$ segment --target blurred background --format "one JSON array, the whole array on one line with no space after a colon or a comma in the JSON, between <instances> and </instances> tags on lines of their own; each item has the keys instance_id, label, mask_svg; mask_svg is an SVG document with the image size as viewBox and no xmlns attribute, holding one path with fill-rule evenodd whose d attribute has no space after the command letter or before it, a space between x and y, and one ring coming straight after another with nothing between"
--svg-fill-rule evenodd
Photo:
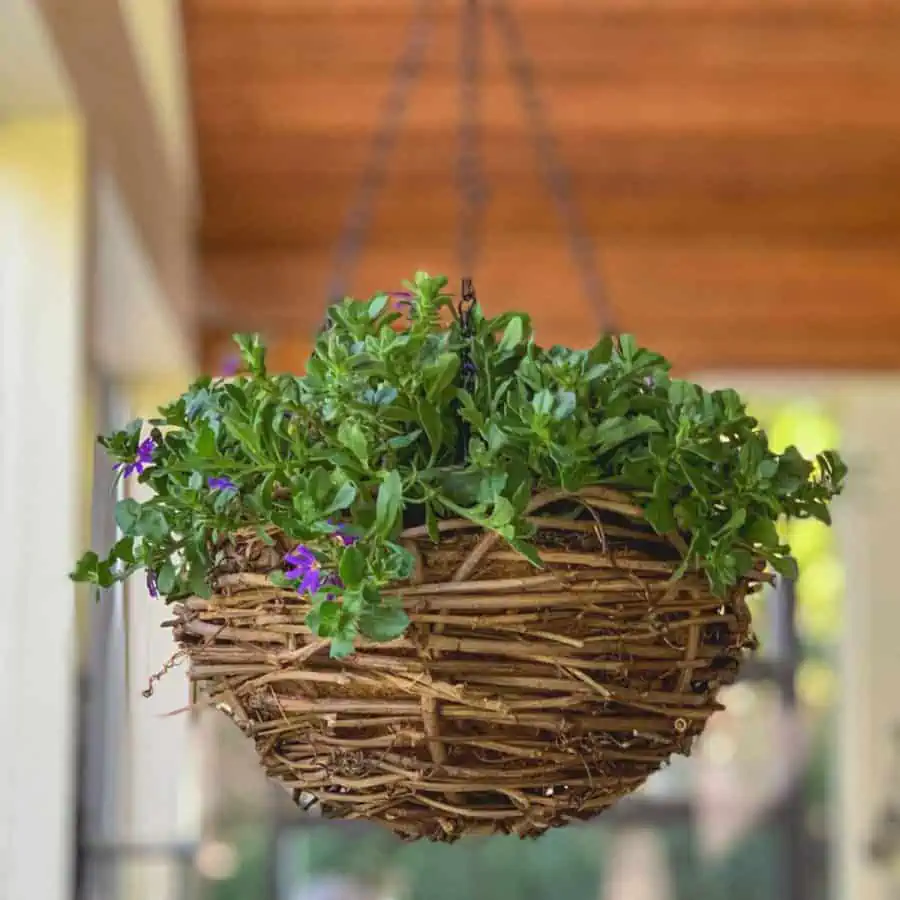
<instances>
[{"instance_id":1,"label":"blurred background","mask_svg":"<svg viewBox=\"0 0 900 900\"><path fill-rule=\"evenodd\" d=\"M485 21L474 31L465 0L0 0L0 457L3 582L0 598L0 896L6 900L519 900L895 900L900 892L900 594L896 564L900 493L900 0L517 0L476 2ZM76 592L65 576L81 547L114 537L112 473L91 438L165 401L199 371L227 371L233 330L260 330L270 345L273 368L300 372L329 295L396 289L417 269L460 277L460 252L475 252L478 297L489 312L527 309L543 342L586 346L611 322L669 357L681 375L743 390L778 448L795 442L805 454L840 445L852 469L833 531L805 522L785 526L803 573L754 603L762 646L690 760L679 760L595 824L561 830L533 844L498 838L435 846L398 844L387 833L307 819L263 777L242 737L224 717L192 705L192 689L178 665L142 696L174 651L161 610L136 583L95 598ZM460 217L480 195L484 215L460 236ZM609 306L592 278L591 255L598 261Z\"/></svg>"}]
</instances>

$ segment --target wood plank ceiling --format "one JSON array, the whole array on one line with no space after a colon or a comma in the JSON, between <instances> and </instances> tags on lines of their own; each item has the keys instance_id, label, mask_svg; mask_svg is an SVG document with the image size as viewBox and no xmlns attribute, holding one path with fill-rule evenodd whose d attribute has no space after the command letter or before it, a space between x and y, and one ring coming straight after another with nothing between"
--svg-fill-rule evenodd
<instances>
[{"instance_id":1,"label":"wood plank ceiling","mask_svg":"<svg viewBox=\"0 0 900 900\"><path fill-rule=\"evenodd\" d=\"M508 0L517 15L622 327L671 357L680 370L739 368L897 369L900 355L900 0ZM277 367L299 369L321 318L333 247L358 183L413 8L414 0L186 0L185 11L203 193L201 236L207 364L216 365L230 330L260 329L267 335ZM476 285L489 311L524 307L533 314L541 341L586 345L601 325L585 299L549 196L539 178L521 107L498 38L490 24L485 35L483 87L483 156L491 191ZM459 204L455 182L460 0L438 0L426 65L416 91L350 292L361 296L396 287L418 267L458 277L454 235Z\"/></svg>"}]
</instances>

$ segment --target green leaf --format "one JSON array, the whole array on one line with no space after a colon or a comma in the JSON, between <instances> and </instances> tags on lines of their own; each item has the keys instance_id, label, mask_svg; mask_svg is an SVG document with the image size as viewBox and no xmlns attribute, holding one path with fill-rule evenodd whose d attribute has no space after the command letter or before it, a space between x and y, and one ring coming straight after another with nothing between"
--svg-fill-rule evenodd
<instances>
[{"instance_id":1,"label":"green leaf","mask_svg":"<svg viewBox=\"0 0 900 900\"><path fill-rule=\"evenodd\" d=\"M533 565L538 568L543 568L543 563L540 557L537 547L528 541L518 539L514 539L509 542L513 548Z\"/></svg>"},{"instance_id":2,"label":"green leaf","mask_svg":"<svg viewBox=\"0 0 900 900\"><path fill-rule=\"evenodd\" d=\"M417 416L416 412L400 404L392 404L379 411L379 416L385 420L395 422L417 422Z\"/></svg>"},{"instance_id":3,"label":"green leaf","mask_svg":"<svg viewBox=\"0 0 900 900\"><path fill-rule=\"evenodd\" d=\"M216 444L215 435L211 428L205 423L202 423L198 431L195 449L199 457L208 458L215 456L216 452Z\"/></svg>"},{"instance_id":4,"label":"green leaf","mask_svg":"<svg viewBox=\"0 0 900 900\"><path fill-rule=\"evenodd\" d=\"M524 324L521 316L514 316L507 325L504 331L498 346L499 353L507 353L513 351L522 342L524 334Z\"/></svg>"},{"instance_id":5,"label":"green leaf","mask_svg":"<svg viewBox=\"0 0 900 900\"><path fill-rule=\"evenodd\" d=\"M397 471L392 471L384 477L378 491L376 506L376 529L378 534L383 537L389 537L398 526L403 504L403 487L401 477Z\"/></svg>"},{"instance_id":6,"label":"green leaf","mask_svg":"<svg viewBox=\"0 0 900 900\"><path fill-rule=\"evenodd\" d=\"M389 641L401 636L409 625L409 617L400 605L391 604L378 606L363 613L359 619L359 632L371 640L381 642Z\"/></svg>"},{"instance_id":7,"label":"green leaf","mask_svg":"<svg viewBox=\"0 0 900 900\"><path fill-rule=\"evenodd\" d=\"M326 515L332 513L349 508L353 503L357 496L357 485L353 482L347 481L340 486L325 510Z\"/></svg>"},{"instance_id":8,"label":"green leaf","mask_svg":"<svg viewBox=\"0 0 900 900\"><path fill-rule=\"evenodd\" d=\"M176 585L177 575L173 564L166 562L159 570L157 574L157 588L162 595L170 595L174 590Z\"/></svg>"},{"instance_id":9,"label":"green leaf","mask_svg":"<svg viewBox=\"0 0 900 900\"><path fill-rule=\"evenodd\" d=\"M109 588L115 583L117 579L109 560L102 560L97 564L96 575L96 583L102 588Z\"/></svg>"},{"instance_id":10,"label":"green leaf","mask_svg":"<svg viewBox=\"0 0 900 900\"><path fill-rule=\"evenodd\" d=\"M740 508L733 511L729 519L719 532L721 533L730 533L738 530L744 523L746 519L746 509Z\"/></svg>"},{"instance_id":11,"label":"green leaf","mask_svg":"<svg viewBox=\"0 0 900 900\"><path fill-rule=\"evenodd\" d=\"M659 433L663 428L656 420L644 415L640 415L630 419L616 418L605 421L596 428L593 440L597 453L604 453L609 451L629 440L647 434Z\"/></svg>"},{"instance_id":12,"label":"green leaf","mask_svg":"<svg viewBox=\"0 0 900 900\"><path fill-rule=\"evenodd\" d=\"M99 559L98 554L92 551L87 551L77 562L75 568L69 577L74 581L79 582L91 581L95 580Z\"/></svg>"},{"instance_id":13,"label":"green leaf","mask_svg":"<svg viewBox=\"0 0 900 900\"><path fill-rule=\"evenodd\" d=\"M791 580L796 580L798 576L798 570L796 561L791 557L774 556L770 561L773 568L782 576Z\"/></svg>"},{"instance_id":14,"label":"green leaf","mask_svg":"<svg viewBox=\"0 0 900 900\"><path fill-rule=\"evenodd\" d=\"M341 605L332 600L327 600L314 607L306 617L306 623L317 637L330 637L337 633L340 623L342 610Z\"/></svg>"},{"instance_id":15,"label":"green leaf","mask_svg":"<svg viewBox=\"0 0 900 900\"><path fill-rule=\"evenodd\" d=\"M664 534L677 530L677 524L671 504L667 499L659 497L655 497L643 508L647 520L657 533Z\"/></svg>"},{"instance_id":16,"label":"green leaf","mask_svg":"<svg viewBox=\"0 0 900 900\"><path fill-rule=\"evenodd\" d=\"M393 449L404 449L416 443L422 434L421 428L406 434L396 436L389 439L387 443Z\"/></svg>"},{"instance_id":17,"label":"green leaf","mask_svg":"<svg viewBox=\"0 0 900 900\"><path fill-rule=\"evenodd\" d=\"M673 406L678 407L695 403L699 398L699 392L697 386L683 380L673 379L669 386L669 401Z\"/></svg>"},{"instance_id":18,"label":"green leaf","mask_svg":"<svg viewBox=\"0 0 900 900\"><path fill-rule=\"evenodd\" d=\"M424 375L427 398L432 401L437 400L445 389L451 385L456 377L460 367L460 360L458 355L454 353L445 353L440 355L434 363L424 368Z\"/></svg>"},{"instance_id":19,"label":"green leaf","mask_svg":"<svg viewBox=\"0 0 900 900\"><path fill-rule=\"evenodd\" d=\"M225 428L235 440L246 449L251 456L260 452L260 446L258 437L256 433L248 423L239 421L231 417L225 417L223 421Z\"/></svg>"},{"instance_id":20,"label":"green leaf","mask_svg":"<svg viewBox=\"0 0 900 900\"><path fill-rule=\"evenodd\" d=\"M554 407L553 415L556 420L563 420L571 417L574 413L576 409L576 396L574 392L568 391L562 391L557 395L555 409Z\"/></svg>"},{"instance_id":21,"label":"green leaf","mask_svg":"<svg viewBox=\"0 0 900 900\"><path fill-rule=\"evenodd\" d=\"M360 549L354 544L344 549L341 557L339 569L340 578L347 588L353 590L360 586L366 574L366 561Z\"/></svg>"},{"instance_id":22,"label":"green leaf","mask_svg":"<svg viewBox=\"0 0 900 900\"><path fill-rule=\"evenodd\" d=\"M515 516L515 509L509 500L502 496L496 498L493 511L489 523L491 528L496 529L502 528L512 522Z\"/></svg>"},{"instance_id":23,"label":"green leaf","mask_svg":"<svg viewBox=\"0 0 900 900\"><path fill-rule=\"evenodd\" d=\"M770 519L764 517L760 517L753 520L741 530L743 538L752 544L758 544L764 547L774 547L778 545L779 539L776 524Z\"/></svg>"},{"instance_id":24,"label":"green leaf","mask_svg":"<svg viewBox=\"0 0 900 900\"><path fill-rule=\"evenodd\" d=\"M164 540L169 535L169 525L164 515L160 510L143 508L141 516L136 525L137 532L140 536L145 537L152 541L157 542ZM224 492L221 496L227 496Z\"/></svg>"},{"instance_id":25,"label":"green leaf","mask_svg":"<svg viewBox=\"0 0 900 900\"><path fill-rule=\"evenodd\" d=\"M622 357L627 361L632 361L637 353L637 344L634 337L629 334L624 334L619 336L619 344Z\"/></svg>"},{"instance_id":26,"label":"green leaf","mask_svg":"<svg viewBox=\"0 0 900 900\"><path fill-rule=\"evenodd\" d=\"M423 426L434 455L440 450L443 439L443 426L440 412L436 406L423 398L417 401L417 416Z\"/></svg>"},{"instance_id":27,"label":"green leaf","mask_svg":"<svg viewBox=\"0 0 900 900\"><path fill-rule=\"evenodd\" d=\"M757 468L757 474L759 478L767 480L773 478L776 474L779 467L778 460L774 458L762 459Z\"/></svg>"},{"instance_id":28,"label":"green leaf","mask_svg":"<svg viewBox=\"0 0 900 900\"><path fill-rule=\"evenodd\" d=\"M745 550L741 549L735 549L732 553L734 564L734 570L737 577L742 577L750 573L753 568L754 561L752 554Z\"/></svg>"},{"instance_id":29,"label":"green leaf","mask_svg":"<svg viewBox=\"0 0 900 900\"><path fill-rule=\"evenodd\" d=\"M278 587L293 588L293 583L286 576L284 572L280 570L274 570L268 574L268 579L271 584Z\"/></svg>"},{"instance_id":30,"label":"green leaf","mask_svg":"<svg viewBox=\"0 0 900 900\"><path fill-rule=\"evenodd\" d=\"M588 380L592 380L605 373L612 358L614 343L611 335L606 334L588 351L587 358L587 362L590 367L587 376Z\"/></svg>"},{"instance_id":31,"label":"green leaf","mask_svg":"<svg viewBox=\"0 0 900 900\"><path fill-rule=\"evenodd\" d=\"M458 389L456 392L456 398L460 401L461 407L459 414L463 419L471 424L476 430L483 431L486 423L485 415L478 409L472 396L468 391Z\"/></svg>"},{"instance_id":32,"label":"green leaf","mask_svg":"<svg viewBox=\"0 0 900 900\"><path fill-rule=\"evenodd\" d=\"M126 536L119 540L112 549L111 556L126 563L132 564L135 562L134 545L135 540L133 536Z\"/></svg>"},{"instance_id":33,"label":"green leaf","mask_svg":"<svg viewBox=\"0 0 900 900\"><path fill-rule=\"evenodd\" d=\"M488 429L487 440L489 449L493 454L502 449L509 441L508 437L496 423L491 423Z\"/></svg>"},{"instance_id":34,"label":"green leaf","mask_svg":"<svg viewBox=\"0 0 900 900\"><path fill-rule=\"evenodd\" d=\"M353 653L355 644L353 638L344 638L332 637L329 649L329 657L336 659L345 658Z\"/></svg>"},{"instance_id":35,"label":"green leaf","mask_svg":"<svg viewBox=\"0 0 900 900\"><path fill-rule=\"evenodd\" d=\"M196 597L209 600L212 596L213 592L202 571L198 571L192 574L190 584L191 591Z\"/></svg>"},{"instance_id":36,"label":"green leaf","mask_svg":"<svg viewBox=\"0 0 900 900\"><path fill-rule=\"evenodd\" d=\"M384 294L381 294L374 297L370 302L368 306L368 316L370 320L375 320L384 310L388 302L388 296Z\"/></svg>"},{"instance_id":37,"label":"green leaf","mask_svg":"<svg viewBox=\"0 0 900 900\"><path fill-rule=\"evenodd\" d=\"M141 516L141 504L137 501L131 498L127 498L119 501L116 505L115 510L115 518L118 528L126 535L134 535L136 532L136 525Z\"/></svg>"},{"instance_id":38,"label":"green leaf","mask_svg":"<svg viewBox=\"0 0 900 900\"><path fill-rule=\"evenodd\" d=\"M317 507L321 508L325 507L332 492L333 488L330 474L321 466L315 468L309 475L307 483L307 492L310 498Z\"/></svg>"},{"instance_id":39,"label":"green leaf","mask_svg":"<svg viewBox=\"0 0 900 900\"><path fill-rule=\"evenodd\" d=\"M440 540L440 533L438 525L438 520L432 504L427 502L426 507L426 525L429 537L434 544L438 544Z\"/></svg>"},{"instance_id":40,"label":"green leaf","mask_svg":"<svg viewBox=\"0 0 900 900\"><path fill-rule=\"evenodd\" d=\"M337 436L340 443L349 449L364 467L368 468L369 450L365 434L360 425L354 421L345 420L339 427Z\"/></svg>"}]
</instances>

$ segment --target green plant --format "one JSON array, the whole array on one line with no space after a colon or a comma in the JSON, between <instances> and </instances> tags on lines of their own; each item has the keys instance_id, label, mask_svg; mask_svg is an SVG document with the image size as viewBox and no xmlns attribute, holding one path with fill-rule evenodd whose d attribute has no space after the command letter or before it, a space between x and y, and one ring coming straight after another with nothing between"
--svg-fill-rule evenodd
<instances>
[{"instance_id":1,"label":"green plant","mask_svg":"<svg viewBox=\"0 0 900 900\"><path fill-rule=\"evenodd\" d=\"M788 547L780 542L775 524L782 515L829 519L828 502L840 491L847 467L832 450L809 462L793 447L777 455L735 391L710 391L670 376L666 359L637 345L631 335L605 336L589 350L541 347L533 341L529 317L514 312L487 319L476 307L464 323L445 290L446 280L419 273L403 295L381 293L366 303L346 300L329 311L329 327L319 336L305 376L269 375L259 337L238 337L245 372L232 380L203 377L147 424L137 421L100 441L125 475L133 473L154 492L148 501L122 500L115 511L122 536L105 558L85 553L72 576L104 587L146 568L151 589L173 600L191 593L209 596L208 580L229 534L250 527L266 540L274 526L299 544L275 580L295 585L315 600L309 623L314 633L330 639L333 656L350 653L357 635L384 641L403 633L408 617L383 591L410 573L411 556L396 540L403 524L423 523L437 542L439 519L459 515L497 532L524 556L539 565L524 510L533 492L554 486L571 492L591 484L616 485L631 491L658 533L680 531L688 547L683 566L704 569L715 592L722 594L761 557L784 574L792 574Z\"/></svg>"}]
</instances>

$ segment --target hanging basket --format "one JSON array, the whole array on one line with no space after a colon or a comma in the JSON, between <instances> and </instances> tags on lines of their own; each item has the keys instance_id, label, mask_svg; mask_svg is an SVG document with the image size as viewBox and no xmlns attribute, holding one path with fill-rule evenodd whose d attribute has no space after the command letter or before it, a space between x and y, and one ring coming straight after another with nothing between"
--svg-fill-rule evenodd
<instances>
[{"instance_id":1,"label":"hanging basket","mask_svg":"<svg viewBox=\"0 0 900 900\"><path fill-rule=\"evenodd\" d=\"M401 537L416 559L415 576L396 589L413 624L400 640L359 645L353 656L337 661L304 623L310 607L295 591L273 587L269 578L293 543L281 533L237 535L224 544L224 561L213 574L214 594L208 601L193 598L178 606L174 634L190 660L191 676L255 743L262 766L304 806L319 805L325 818L381 821L404 839L451 841L469 834L510 833L529 838L574 821L591 819L640 786L674 754L688 754L711 714L720 708L718 690L735 679L743 652L753 644L746 598L763 576L742 579L724 598L713 596L702 573L673 578L685 548L679 539L656 536L629 495L591 487L571 497L558 490L534 496L529 511L544 566L537 570L490 532L480 532L467 520L442 520L436 546L421 527L406 528Z\"/></svg>"},{"instance_id":2,"label":"hanging basket","mask_svg":"<svg viewBox=\"0 0 900 900\"><path fill-rule=\"evenodd\" d=\"M637 788L675 753L687 755L753 642L746 596L766 580L765 565L790 576L790 551L775 526L781 515L828 518L828 504L841 489L847 467L833 450L808 461L792 446L776 454L735 391L710 392L670 376L668 362L627 335L602 337L590 350L538 346L523 313L484 317L467 282L457 305L443 289L447 280L418 273L397 305L385 295L333 306L304 376L271 375L258 336L239 337L245 373L233 380L202 378L147 423L136 421L100 440L124 478L136 477L150 490L148 500L123 499L115 509L121 537L103 558L89 551L78 561L72 578L105 587L143 570L151 594L172 605L174 634L195 684L253 740L263 768L303 805L329 818L379 821L405 839L454 840L469 833L533 835L598 814Z\"/></svg>"}]
</instances>

